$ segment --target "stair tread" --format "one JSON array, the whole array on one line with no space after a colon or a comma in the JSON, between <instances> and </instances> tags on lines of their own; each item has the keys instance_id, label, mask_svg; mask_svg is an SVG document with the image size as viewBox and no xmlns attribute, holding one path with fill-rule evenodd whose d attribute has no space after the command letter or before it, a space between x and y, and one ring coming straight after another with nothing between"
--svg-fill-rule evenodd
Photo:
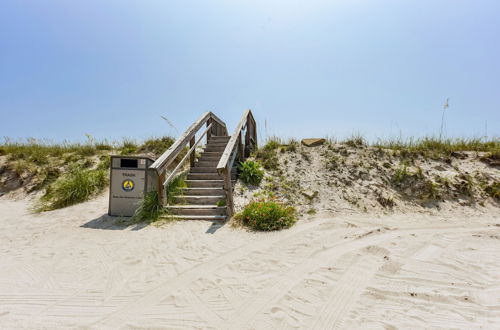
<instances>
[{"instance_id":1,"label":"stair tread","mask_svg":"<svg viewBox=\"0 0 500 330\"><path fill-rule=\"evenodd\" d=\"M199 220L226 220L227 218L227 216L221 215L170 215L167 217L170 217L176 219Z\"/></svg>"},{"instance_id":2,"label":"stair tread","mask_svg":"<svg viewBox=\"0 0 500 330\"><path fill-rule=\"evenodd\" d=\"M227 196L223 195L182 195L180 196L176 196L176 198L200 198L198 199L205 198L223 198Z\"/></svg>"},{"instance_id":3,"label":"stair tread","mask_svg":"<svg viewBox=\"0 0 500 330\"><path fill-rule=\"evenodd\" d=\"M224 209L227 207L225 206L219 206L210 204L204 205L190 204L186 204L188 205L169 205L165 208L169 208L188 209Z\"/></svg>"},{"instance_id":4,"label":"stair tread","mask_svg":"<svg viewBox=\"0 0 500 330\"><path fill-rule=\"evenodd\" d=\"M196 188L190 187L187 187L183 188L180 189L190 189L205 190L218 190L223 188L216 188L204 187ZM203 180L198 180L201 181Z\"/></svg>"}]
</instances>

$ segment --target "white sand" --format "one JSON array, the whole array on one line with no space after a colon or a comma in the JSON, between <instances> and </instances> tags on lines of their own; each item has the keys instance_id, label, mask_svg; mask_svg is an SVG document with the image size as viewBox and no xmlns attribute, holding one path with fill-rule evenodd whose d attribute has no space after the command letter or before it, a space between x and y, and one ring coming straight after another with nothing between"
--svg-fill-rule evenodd
<instances>
[{"instance_id":1,"label":"white sand","mask_svg":"<svg viewBox=\"0 0 500 330\"><path fill-rule=\"evenodd\" d=\"M105 195L97 200L65 209L39 215L29 214L27 201L14 201L0 198L0 329L29 329L85 328L106 329L133 328L268 329L272 328L339 329L371 328L382 329L449 328L500 328L500 226L500 216L458 217L439 218L435 216L397 215L379 217L366 215L330 217L325 215L301 221L292 229L277 233L259 234L223 227L212 233L208 222L181 222L159 228L153 226L121 228L112 225L113 220L99 217L106 213L107 199Z\"/></svg>"}]
</instances>

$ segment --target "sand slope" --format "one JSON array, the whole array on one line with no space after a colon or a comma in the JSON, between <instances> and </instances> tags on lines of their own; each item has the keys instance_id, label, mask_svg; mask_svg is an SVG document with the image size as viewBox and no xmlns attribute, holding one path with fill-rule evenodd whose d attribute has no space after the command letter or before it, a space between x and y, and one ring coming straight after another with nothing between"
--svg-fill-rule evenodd
<instances>
[{"instance_id":1,"label":"sand slope","mask_svg":"<svg viewBox=\"0 0 500 330\"><path fill-rule=\"evenodd\" d=\"M38 329L79 328L108 329L130 328L203 329L283 329L294 328L333 329L374 328L378 329L443 328L500 328L500 217L494 215L481 217L398 215L376 217L367 215L337 216L318 215L315 219L302 220L292 229L277 233L258 234L216 226L206 222L181 222L161 227L117 227L106 215L107 199L105 195L93 201L65 209L38 215L28 213L29 201L0 200L0 329L32 328Z\"/></svg>"}]
</instances>

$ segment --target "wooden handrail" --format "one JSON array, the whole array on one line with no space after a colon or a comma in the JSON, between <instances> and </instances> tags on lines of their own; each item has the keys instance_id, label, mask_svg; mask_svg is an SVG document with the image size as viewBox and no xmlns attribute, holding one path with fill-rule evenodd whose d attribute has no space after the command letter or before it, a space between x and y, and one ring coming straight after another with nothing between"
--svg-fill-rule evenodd
<instances>
[{"instance_id":1,"label":"wooden handrail","mask_svg":"<svg viewBox=\"0 0 500 330\"><path fill-rule=\"evenodd\" d=\"M240 155L240 159L244 159L249 151L257 146L256 122L250 109L245 111L241 119L229 141L221 157L217 166L217 170L220 175L224 175L224 189L226 193L226 203L228 216L231 217L234 212L233 193L231 177L231 171L235 160L239 152ZM244 127L246 127L245 146L246 151L242 149L242 139L241 134ZM235 148L238 144L238 148L236 151Z\"/></svg>"},{"instance_id":2,"label":"wooden handrail","mask_svg":"<svg viewBox=\"0 0 500 330\"><path fill-rule=\"evenodd\" d=\"M211 128L213 124L209 124L209 125L206 129L190 149L176 167L172 171L167 179L163 182L163 186L167 186L168 184L173 178L182 165L195 149L197 146L208 132Z\"/></svg>"},{"instance_id":3,"label":"wooden handrail","mask_svg":"<svg viewBox=\"0 0 500 330\"><path fill-rule=\"evenodd\" d=\"M225 123L223 122L216 116L211 112L206 112L183 133L170 147L167 151L162 154L149 168L155 170L159 174L165 171L168 165L172 163L178 155L183 149L186 144L194 137L199 129L206 123L211 119L218 123L226 133L221 135L227 136L227 129Z\"/></svg>"},{"instance_id":4,"label":"wooden handrail","mask_svg":"<svg viewBox=\"0 0 500 330\"><path fill-rule=\"evenodd\" d=\"M151 171L156 171L158 178L157 189L160 202L163 202L164 192L164 182L167 168L177 157L189 142L191 149L195 143L195 137L200 128L205 124L209 127L203 135L207 134L207 140L210 140L212 134L220 136L227 136L227 128L225 123L214 114L211 112L206 112L196 121L171 145L149 168ZM191 166L194 166L194 154L190 152L191 158Z\"/></svg>"}]
</instances>

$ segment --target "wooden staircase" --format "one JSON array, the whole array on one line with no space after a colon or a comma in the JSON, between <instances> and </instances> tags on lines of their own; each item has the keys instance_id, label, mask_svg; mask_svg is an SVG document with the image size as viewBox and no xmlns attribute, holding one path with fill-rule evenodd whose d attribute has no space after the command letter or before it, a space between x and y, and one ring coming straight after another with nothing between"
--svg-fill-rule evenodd
<instances>
[{"instance_id":1,"label":"wooden staircase","mask_svg":"<svg viewBox=\"0 0 500 330\"><path fill-rule=\"evenodd\" d=\"M236 176L236 167L237 161L243 161L257 146L256 122L250 110L246 110L232 135L228 135L226 124L212 112L206 112L196 121L150 166L148 174L149 181L148 191L156 190L160 204L164 205L169 212L169 216L179 219L192 220L208 220L212 221L225 220L234 214L233 189ZM174 197L174 204L165 205L167 200L166 188L184 167L188 160L190 167L186 181L187 187L183 188L180 195ZM206 136L207 142L200 158L196 160L196 150ZM189 149L181 160L176 159L185 149ZM206 124L206 130L201 130Z\"/></svg>"},{"instance_id":2,"label":"wooden staircase","mask_svg":"<svg viewBox=\"0 0 500 330\"><path fill-rule=\"evenodd\" d=\"M198 220L223 221L227 219L226 204L226 194L224 190L224 180L223 176L218 174L217 169L217 165L230 138L229 136L212 136L209 142L206 146L200 157L190 169L186 179L187 188L183 188L181 194L175 197L175 205L167 205L167 209L172 216L177 219L188 220ZM236 171L233 170L232 179L235 179Z\"/></svg>"}]
</instances>

